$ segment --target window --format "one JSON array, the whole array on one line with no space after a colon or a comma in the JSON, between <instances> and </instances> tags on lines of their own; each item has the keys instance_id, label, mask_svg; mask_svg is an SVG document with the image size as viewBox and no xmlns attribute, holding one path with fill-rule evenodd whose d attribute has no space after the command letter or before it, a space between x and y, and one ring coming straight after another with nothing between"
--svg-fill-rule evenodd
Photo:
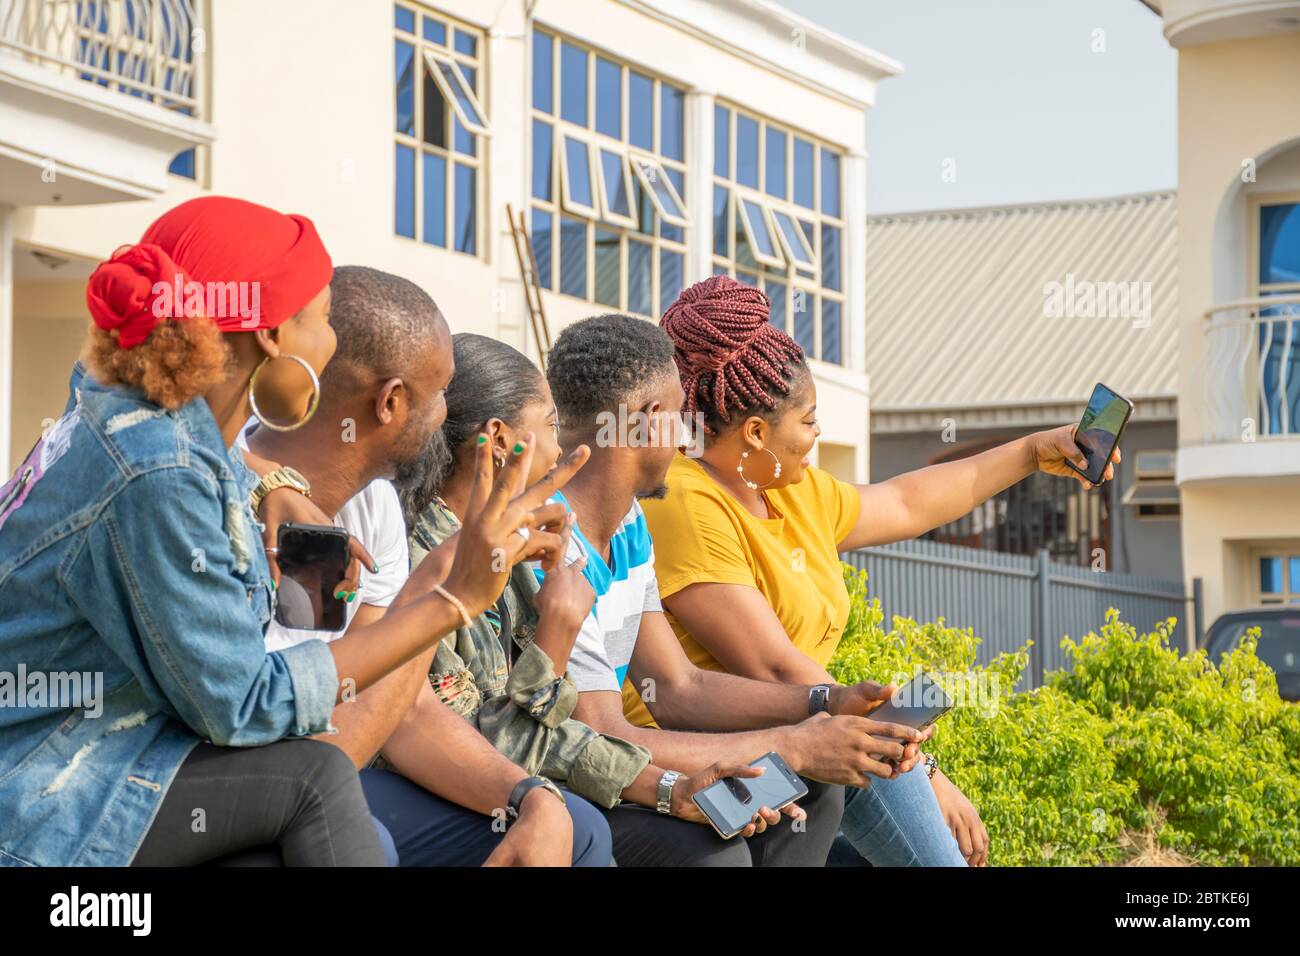
<instances>
[{"instance_id":1,"label":"window","mask_svg":"<svg viewBox=\"0 0 1300 956\"><path fill-rule=\"evenodd\" d=\"M483 140L491 131L480 95L482 35L472 28L418 7L399 4L394 6L395 108L395 234L470 255L478 255L480 224L479 204L482 190Z\"/></svg>"},{"instance_id":2,"label":"window","mask_svg":"<svg viewBox=\"0 0 1300 956\"><path fill-rule=\"evenodd\" d=\"M663 312L681 290L685 272L685 228L689 221L685 200L684 90L664 79L641 72L597 50L537 28L532 36L532 242L537 253L539 280L546 288L616 309L655 318Z\"/></svg>"},{"instance_id":3,"label":"window","mask_svg":"<svg viewBox=\"0 0 1300 956\"><path fill-rule=\"evenodd\" d=\"M836 364L844 364L843 316L844 306L843 247L844 224L841 203L841 153L802 134L721 102L714 109L714 180L712 244L715 274L727 274L764 290L772 300L771 321L794 337L809 357Z\"/></svg>"},{"instance_id":4,"label":"window","mask_svg":"<svg viewBox=\"0 0 1300 956\"><path fill-rule=\"evenodd\" d=\"M1257 578L1258 588L1256 595L1258 604L1300 604L1300 553L1279 551L1275 552L1256 552L1254 558L1257 568Z\"/></svg>"},{"instance_id":5,"label":"window","mask_svg":"<svg viewBox=\"0 0 1300 956\"><path fill-rule=\"evenodd\" d=\"M1274 195L1253 196L1251 207L1255 224L1253 252L1255 266L1250 275L1253 292L1261 298L1279 298L1278 304L1260 309L1257 330L1260 385L1259 402L1260 433L1267 435L1295 434L1300 431L1300 300L1300 219L1300 195Z\"/></svg>"}]
</instances>

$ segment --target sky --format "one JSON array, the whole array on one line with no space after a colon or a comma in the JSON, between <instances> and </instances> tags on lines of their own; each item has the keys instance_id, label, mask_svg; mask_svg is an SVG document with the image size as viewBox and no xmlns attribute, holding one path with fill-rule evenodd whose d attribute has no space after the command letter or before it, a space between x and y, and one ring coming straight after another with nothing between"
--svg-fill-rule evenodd
<instances>
[{"instance_id":1,"label":"sky","mask_svg":"<svg viewBox=\"0 0 1300 956\"><path fill-rule=\"evenodd\" d=\"M1176 54L1162 36L1160 19L1137 0L777 0L782 6L904 64L905 73L879 83L876 106L868 113L868 209L871 214L1108 196L1173 188L1176 184Z\"/></svg>"}]
</instances>

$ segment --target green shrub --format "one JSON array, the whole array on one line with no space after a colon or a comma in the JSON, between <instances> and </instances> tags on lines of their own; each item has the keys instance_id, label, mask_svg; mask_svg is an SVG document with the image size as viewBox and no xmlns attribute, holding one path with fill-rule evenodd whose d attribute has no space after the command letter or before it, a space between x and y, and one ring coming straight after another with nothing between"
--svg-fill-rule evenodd
<instances>
[{"instance_id":1,"label":"green shrub","mask_svg":"<svg viewBox=\"0 0 1300 956\"><path fill-rule=\"evenodd\" d=\"M843 683L868 679L901 683L923 668L957 698L958 706L940 722L928 747L948 775L979 809L991 838L991 865L1088 865L1121 861L1133 855L1134 834L1145 834L1148 842L1203 864L1300 864L1300 707L1280 700L1273 672L1256 656L1253 636L1216 666L1201 652L1182 656L1169 642L1175 621L1162 622L1151 634L1140 635L1112 609L1099 633L1061 641L1071 666L1048 676L1044 688L1014 693L1028 665L1029 645L979 666L975 661L980 640L972 631L898 617L886 631L879 601L868 596L865 572L844 567L852 602L850 616L830 672Z\"/></svg>"}]
</instances>

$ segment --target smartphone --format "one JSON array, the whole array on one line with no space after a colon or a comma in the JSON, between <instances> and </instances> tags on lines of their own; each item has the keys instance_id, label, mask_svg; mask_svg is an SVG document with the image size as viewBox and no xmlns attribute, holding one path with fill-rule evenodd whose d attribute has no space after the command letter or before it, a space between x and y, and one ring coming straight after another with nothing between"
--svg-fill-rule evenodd
<instances>
[{"instance_id":1,"label":"smartphone","mask_svg":"<svg viewBox=\"0 0 1300 956\"><path fill-rule=\"evenodd\" d=\"M902 724L920 731L926 729L955 706L952 699L928 674L922 672L900 688L883 704L866 715L870 720Z\"/></svg>"},{"instance_id":2,"label":"smartphone","mask_svg":"<svg viewBox=\"0 0 1300 956\"><path fill-rule=\"evenodd\" d=\"M1075 443L1086 456L1086 468L1080 469L1067 459L1067 465L1082 475L1094 485L1101 484L1107 466L1133 411L1133 403L1101 383L1097 383L1075 433Z\"/></svg>"},{"instance_id":3,"label":"smartphone","mask_svg":"<svg viewBox=\"0 0 1300 956\"><path fill-rule=\"evenodd\" d=\"M347 624L346 603L334 596L337 585L345 576L349 558L349 533L334 526L309 525L286 522L279 526L277 537L278 559L282 574L277 596L275 620L286 628L309 630L342 631Z\"/></svg>"},{"instance_id":4,"label":"smartphone","mask_svg":"<svg viewBox=\"0 0 1300 956\"><path fill-rule=\"evenodd\" d=\"M728 839L734 837L750 823L759 808L764 806L778 811L806 795L808 791L806 784L785 762L776 752L770 752L750 764L765 768L762 776L747 778L733 777L720 780L693 795L692 799L721 838Z\"/></svg>"}]
</instances>

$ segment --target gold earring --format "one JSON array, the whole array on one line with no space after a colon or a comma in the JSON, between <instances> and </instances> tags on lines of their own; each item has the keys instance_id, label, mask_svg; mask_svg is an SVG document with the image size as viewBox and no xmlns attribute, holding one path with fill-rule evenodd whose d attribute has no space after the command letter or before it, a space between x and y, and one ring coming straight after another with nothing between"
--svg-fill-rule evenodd
<instances>
[{"instance_id":1,"label":"gold earring","mask_svg":"<svg viewBox=\"0 0 1300 956\"><path fill-rule=\"evenodd\" d=\"M302 419L292 425L281 425L268 420L258 408L255 396L255 383L262 369L272 360L270 356L266 356L253 372L248 384L248 398L251 411L261 424L271 430L281 432L293 431L305 425L313 416L319 403L321 387L317 373L306 360L296 355L283 355L278 357L292 360L300 364L307 372L312 382L313 392L306 412Z\"/></svg>"},{"instance_id":2,"label":"gold earring","mask_svg":"<svg viewBox=\"0 0 1300 956\"><path fill-rule=\"evenodd\" d=\"M773 476L763 486L749 480L744 473L744 463L751 453L747 450L741 454L741 460L736 469L744 482L751 490L759 490L770 485L781 476L781 465L779 460L776 455L764 447L759 449L765 452L772 457L775 465Z\"/></svg>"}]
</instances>

